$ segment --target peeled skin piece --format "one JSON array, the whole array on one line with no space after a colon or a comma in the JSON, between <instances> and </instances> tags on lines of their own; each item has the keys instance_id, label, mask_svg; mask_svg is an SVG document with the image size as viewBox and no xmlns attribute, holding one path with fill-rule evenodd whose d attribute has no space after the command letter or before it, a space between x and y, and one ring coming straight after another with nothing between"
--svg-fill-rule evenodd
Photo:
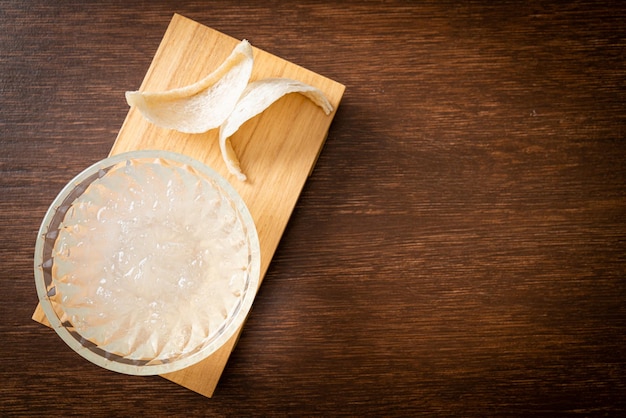
<instances>
[{"instance_id":1,"label":"peeled skin piece","mask_svg":"<svg viewBox=\"0 0 626 418\"><path fill-rule=\"evenodd\" d=\"M232 112L240 96L248 84L253 66L253 49L247 40L243 40L236 47L229 56L215 71L196 83L183 87L161 92L126 92L126 99L129 106L137 108L147 120L158 126L186 133L202 133L220 126Z\"/></svg>"},{"instance_id":2,"label":"peeled skin piece","mask_svg":"<svg viewBox=\"0 0 626 418\"><path fill-rule=\"evenodd\" d=\"M245 181L246 177L242 172L238 158L233 149L229 139L246 121L261 113L284 95L292 93L299 93L307 97L328 115L334 109L319 89L299 81L285 78L268 78L249 83L253 65L253 51L248 41L243 40L232 52L228 58L212 73L203 79L191 85L162 92L126 92L126 99L130 107L136 107L148 121L158 126L186 133L203 133L220 126L219 141L222 157L230 173L234 175L241 181Z\"/></svg>"},{"instance_id":3,"label":"peeled skin piece","mask_svg":"<svg viewBox=\"0 0 626 418\"><path fill-rule=\"evenodd\" d=\"M245 122L264 111L272 104L285 95L292 93L300 93L309 99L318 106L328 115L334 109L322 92L314 87L296 80L284 78L267 78L258 81L252 82L245 88L234 109L220 127L219 142L223 159L229 171L241 181L245 181L247 177L241 170L239 161L230 142L230 138Z\"/></svg>"}]
</instances>

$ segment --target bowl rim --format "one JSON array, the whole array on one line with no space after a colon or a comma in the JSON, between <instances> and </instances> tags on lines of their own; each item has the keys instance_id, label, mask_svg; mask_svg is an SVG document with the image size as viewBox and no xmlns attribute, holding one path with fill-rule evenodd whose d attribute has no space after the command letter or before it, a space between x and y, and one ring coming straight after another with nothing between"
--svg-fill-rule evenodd
<instances>
[{"instance_id":1,"label":"bowl rim","mask_svg":"<svg viewBox=\"0 0 626 418\"><path fill-rule=\"evenodd\" d=\"M133 375L155 375L174 372L191 366L205 359L224 345L244 324L256 295L260 282L260 269L261 259L259 238L255 223L244 200L229 182L216 171L207 165L191 157L175 152L160 150L136 150L122 153L107 157L93 164L78 174L64 186L48 208L40 226L35 244L34 265L35 283L40 304L51 326L66 344L82 357L103 368L121 373ZM91 177L95 179L100 171L129 160L138 160L140 159L163 160L176 163L180 167L187 165L215 182L232 201L247 231L251 255L248 287L236 313L225 328L213 340L200 350L188 356L165 363L138 365L131 361L122 363L97 353L76 339L72 334L61 322L49 299L49 291L44 274L44 263L52 260L44 260L44 248L51 222L59 210L75 189Z\"/></svg>"}]
</instances>

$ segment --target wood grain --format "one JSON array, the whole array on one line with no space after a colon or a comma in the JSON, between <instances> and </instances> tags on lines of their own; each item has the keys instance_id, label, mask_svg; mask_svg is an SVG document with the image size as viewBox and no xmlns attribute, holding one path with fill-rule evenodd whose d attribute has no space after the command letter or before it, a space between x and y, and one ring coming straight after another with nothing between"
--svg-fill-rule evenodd
<instances>
[{"instance_id":1,"label":"wood grain","mask_svg":"<svg viewBox=\"0 0 626 418\"><path fill-rule=\"evenodd\" d=\"M164 150L186 155L204 163L225 177L240 195L250 211L258 232L261 254L261 283L305 182L312 170L326 138L331 121L338 108L345 86L254 47L254 64L251 81L280 77L297 80L320 89L334 109L329 116L303 96L290 95L276 102L260 115L247 122L230 139L249 180L242 182L228 172L220 153L217 129L201 134L192 135L161 128L149 122L134 108L130 109L109 155L138 150ZM200 24L176 13L170 23L141 86L141 91L163 91L193 84L221 64L240 41ZM239 336L240 330L214 354L188 369L165 374L162 376L206 396L212 396L230 354ZM50 325L39 305L32 316L35 321Z\"/></svg>"},{"instance_id":2,"label":"wood grain","mask_svg":"<svg viewBox=\"0 0 626 418\"><path fill-rule=\"evenodd\" d=\"M110 3L91 4L7 1L0 8L0 78L2 109L0 113L0 229L9 239L0 240L4 302L0 327L0 408L4 415L333 416L623 416L626 412L626 129L625 7L616 2L500 2L316 1L270 2ZM272 260L248 321L211 400L158 377L130 379L79 360L55 334L29 319L37 301L32 272L32 256L37 228L50 202L69 178L110 151L127 111L122 92L139 86L174 11L346 85L346 91L319 159L302 192Z\"/></svg>"}]
</instances>

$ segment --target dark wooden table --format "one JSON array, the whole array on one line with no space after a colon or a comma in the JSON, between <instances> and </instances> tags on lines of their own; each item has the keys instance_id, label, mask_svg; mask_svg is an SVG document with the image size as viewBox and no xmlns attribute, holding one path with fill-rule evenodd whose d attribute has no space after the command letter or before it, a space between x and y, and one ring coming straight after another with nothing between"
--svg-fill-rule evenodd
<instances>
[{"instance_id":1,"label":"dark wooden table","mask_svg":"<svg viewBox=\"0 0 626 418\"><path fill-rule=\"evenodd\" d=\"M40 1L0 1L0 251L2 298L0 328L0 415L186 416L387 415L527 416L532 415L617 416L626 412L626 7L617 2L425 2L393 1L137 2L56 2ZM108 154L128 109L123 92L138 88L174 11L347 85L347 89L314 172L306 185L260 291L247 324L212 400L158 377L131 377L106 371L76 356L55 333L30 319L37 302L32 263L37 229L52 199L75 174Z\"/></svg>"}]
</instances>

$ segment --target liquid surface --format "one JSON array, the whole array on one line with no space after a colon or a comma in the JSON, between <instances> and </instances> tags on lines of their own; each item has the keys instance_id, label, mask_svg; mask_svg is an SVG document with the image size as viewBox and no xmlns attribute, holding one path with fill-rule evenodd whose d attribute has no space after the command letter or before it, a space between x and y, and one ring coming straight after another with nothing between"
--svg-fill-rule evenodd
<instances>
[{"instance_id":1,"label":"liquid surface","mask_svg":"<svg viewBox=\"0 0 626 418\"><path fill-rule=\"evenodd\" d=\"M157 163L131 161L115 166L92 183L67 211L54 247L52 274L57 293L50 299L56 310L62 312L61 321L70 323L79 334L104 350L127 358L140 360L153 359L169 361L199 350L219 331L238 308L247 289L250 256L246 230L233 204L218 186L189 168Z\"/></svg>"}]
</instances>

